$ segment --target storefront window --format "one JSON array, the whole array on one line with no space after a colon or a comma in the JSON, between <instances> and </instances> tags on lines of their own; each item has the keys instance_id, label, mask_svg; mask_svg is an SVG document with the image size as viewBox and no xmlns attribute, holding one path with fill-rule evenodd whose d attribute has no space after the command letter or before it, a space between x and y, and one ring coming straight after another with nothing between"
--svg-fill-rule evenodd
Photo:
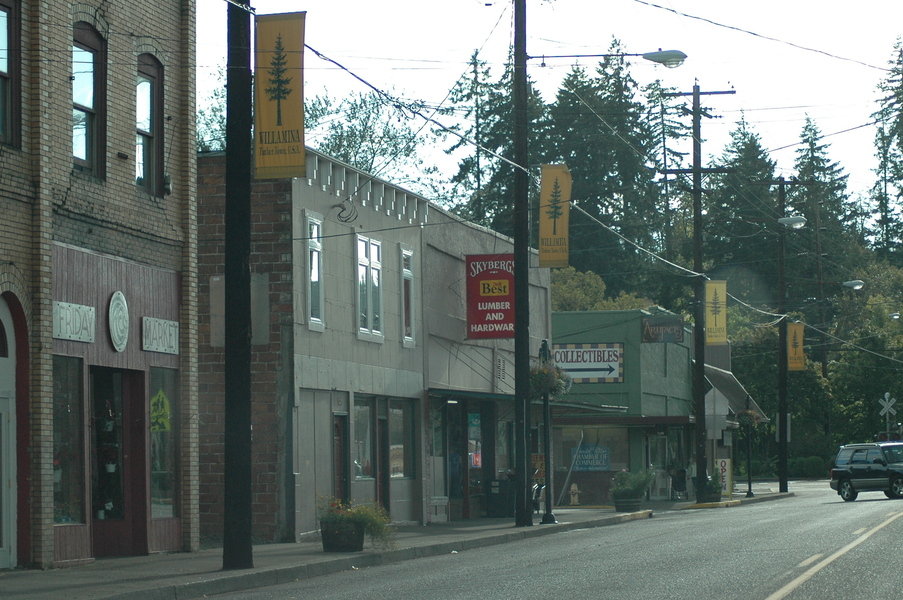
<instances>
[{"instance_id":1,"label":"storefront window","mask_svg":"<svg viewBox=\"0 0 903 600\"><path fill-rule=\"evenodd\" d=\"M373 441L373 399L356 399L354 410L354 446L353 450L354 458L354 467L355 479L373 478Z\"/></svg>"},{"instance_id":2,"label":"storefront window","mask_svg":"<svg viewBox=\"0 0 903 600\"><path fill-rule=\"evenodd\" d=\"M177 517L179 484L178 471L178 394L179 374L177 370L162 368L151 368L150 373L150 443L151 472L150 489L152 518Z\"/></svg>"},{"instance_id":3,"label":"storefront window","mask_svg":"<svg viewBox=\"0 0 903 600\"><path fill-rule=\"evenodd\" d=\"M53 356L53 381L54 385L53 408L53 434L54 522L58 524L85 523L85 482L84 459L84 411L82 387L83 383L82 359L62 356Z\"/></svg>"},{"instance_id":4,"label":"storefront window","mask_svg":"<svg viewBox=\"0 0 903 600\"><path fill-rule=\"evenodd\" d=\"M414 477L414 412L412 403L405 401L391 401L389 408L390 477L395 478Z\"/></svg>"}]
</instances>

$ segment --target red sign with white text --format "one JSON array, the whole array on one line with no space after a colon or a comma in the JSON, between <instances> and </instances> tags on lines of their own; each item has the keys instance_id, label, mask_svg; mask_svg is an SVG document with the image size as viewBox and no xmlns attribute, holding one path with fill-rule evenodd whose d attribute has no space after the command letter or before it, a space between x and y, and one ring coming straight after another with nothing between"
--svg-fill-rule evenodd
<instances>
[{"instance_id":1,"label":"red sign with white text","mask_svg":"<svg viewBox=\"0 0 903 600\"><path fill-rule=\"evenodd\" d=\"M514 338L514 261L513 254L488 254L466 256L467 308L467 338Z\"/></svg>"}]
</instances>

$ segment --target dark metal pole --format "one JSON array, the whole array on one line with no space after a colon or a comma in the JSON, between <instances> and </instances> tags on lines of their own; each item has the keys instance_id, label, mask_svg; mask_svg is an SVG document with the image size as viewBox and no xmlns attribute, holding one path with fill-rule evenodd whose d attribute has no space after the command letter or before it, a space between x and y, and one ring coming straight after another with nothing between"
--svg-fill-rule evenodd
<instances>
[{"instance_id":1,"label":"dark metal pole","mask_svg":"<svg viewBox=\"0 0 903 600\"><path fill-rule=\"evenodd\" d=\"M517 165L514 170L513 190L514 198L514 247L515 337L514 360L515 388L515 443L516 479L515 526L533 526L527 442L529 426L529 393L530 379L529 356L529 222L528 175L526 170L528 163L528 122L527 103L526 0L514 0L514 61L512 77L513 117L513 162Z\"/></svg>"},{"instance_id":2,"label":"dark metal pole","mask_svg":"<svg viewBox=\"0 0 903 600\"><path fill-rule=\"evenodd\" d=\"M552 492L553 484L552 475L553 471L552 462L551 435L552 435L550 398L548 391L544 391L543 396L543 444L545 472L544 492L545 496L545 511L540 524L556 524L557 520L553 513L552 502ZM551 355L547 340L543 340L540 349L540 356L543 366L553 366Z\"/></svg>"},{"instance_id":3,"label":"dark metal pole","mask_svg":"<svg viewBox=\"0 0 903 600\"><path fill-rule=\"evenodd\" d=\"M250 220L251 134L250 7L245 3L246 9L229 2L228 8L227 104L226 141L225 276L225 376L223 569L241 569L253 567L251 535L251 445L250 354Z\"/></svg>"},{"instance_id":4,"label":"dark metal pole","mask_svg":"<svg viewBox=\"0 0 903 600\"><path fill-rule=\"evenodd\" d=\"M692 105L693 164L692 171L693 190L693 255L694 271L697 275L694 280L694 366L692 376L695 422L696 480L695 484L697 500L701 502L707 501L707 447L705 397L705 279L703 275L703 247L701 139L701 120L700 89L698 84L693 86Z\"/></svg>"},{"instance_id":5,"label":"dark metal pole","mask_svg":"<svg viewBox=\"0 0 903 600\"><path fill-rule=\"evenodd\" d=\"M788 359L787 352L787 317L781 316L779 324L778 372L777 390L778 394L778 464L779 492L788 492L788 411L787 388ZM778 314L784 315L786 300L786 288L784 270L785 242L785 228L780 226L778 244ZM782 177L778 180L779 188L779 216L784 217L786 200L785 191L786 180Z\"/></svg>"},{"instance_id":6,"label":"dark metal pole","mask_svg":"<svg viewBox=\"0 0 903 600\"><path fill-rule=\"evenodd\" d=\"M750 412L750 396L747 394L746 401L747 418L746 427L746 464L748 489L746 495L747 498L754 497L752 489L751 459L752 443L751 439L753 424Z\"/></svg>"}]
</instances>

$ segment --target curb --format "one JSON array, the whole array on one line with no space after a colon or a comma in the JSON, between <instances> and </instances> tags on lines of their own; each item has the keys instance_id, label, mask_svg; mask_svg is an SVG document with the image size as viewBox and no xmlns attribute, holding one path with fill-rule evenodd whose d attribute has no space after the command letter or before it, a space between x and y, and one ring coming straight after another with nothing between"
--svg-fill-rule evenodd
<instances>
[{"instance_id":1,"label":"curb","mask_svg":"<svg viewBox=\"0 0 903 600\"><path fill-rule=\"evenodd\" d=\"M748 504L785 498L795 496L795 492L781 492L777 493L740 499L725 500L720 502L698 503L682 507L680 510L730 507L739 506L743 504Z\"/></svg>"},{"instance_id":2,"label":"curb","mask_svg":"<svg viewBox=\"0 0 903 600\"><path fill-rule=\"evenodd\" d=\"M159 587L140 591L104 596L102 600L188 600L213 595L272 586L344 571L389 564L415 559L455 553L477 548L507 543L562 532L606 526L635 520L652 518L653 510L642 510L631 513L621 513L588 521L556 523L553 527L537 525L507 532L462 540L374 552L358 553L354 555L305 565L251 570L223 575L205 580Z\"/></svg>"}]
</instances>

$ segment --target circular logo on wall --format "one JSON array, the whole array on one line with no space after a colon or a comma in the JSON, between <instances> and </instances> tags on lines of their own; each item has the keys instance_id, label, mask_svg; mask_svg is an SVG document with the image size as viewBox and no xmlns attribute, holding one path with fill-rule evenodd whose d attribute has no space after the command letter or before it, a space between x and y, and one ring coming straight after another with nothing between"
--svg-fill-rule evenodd
<instances>
[{"instance_id":1,"label":"circular logo on wall","mask_svg":"<svg viewBox=\"0 0 903 600\"><path fill-rule=\"evenodd\" d=\"M109 303L108 320L110 338L114 348L118 352L122 352L127 345L129 332L129 319L127 303L124 294L120 291L116 291L112 296Z\"/></svg>"}]
</instances>

